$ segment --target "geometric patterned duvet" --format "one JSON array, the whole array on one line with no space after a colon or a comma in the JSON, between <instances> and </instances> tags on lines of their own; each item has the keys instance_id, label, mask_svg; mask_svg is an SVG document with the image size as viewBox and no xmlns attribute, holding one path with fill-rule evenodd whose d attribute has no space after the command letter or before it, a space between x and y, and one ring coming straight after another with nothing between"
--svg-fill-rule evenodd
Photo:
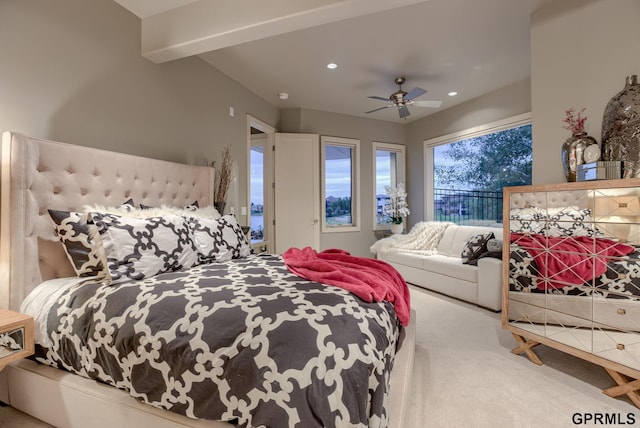
<instances>
[{"instance_id":1,"label":"geometric patterned duvet","mask_svg":"<svg viewBox=\"0 0 640 428\"><path fill-rule=\"evenodd\" d=\"M87 283L73 287L57 301L49 315L48 324L51 347L38 350L37 360L128 391L132 396L152 405L195 418L229 421L241 427L386 427L388 423L387 403L389 384L400 328L393 306L389 302L367 303L340 288L307 281L291 274L278 255L254 255L226 262L201 265L186 270L114 285Z\"/></svg>"}]
</instances>

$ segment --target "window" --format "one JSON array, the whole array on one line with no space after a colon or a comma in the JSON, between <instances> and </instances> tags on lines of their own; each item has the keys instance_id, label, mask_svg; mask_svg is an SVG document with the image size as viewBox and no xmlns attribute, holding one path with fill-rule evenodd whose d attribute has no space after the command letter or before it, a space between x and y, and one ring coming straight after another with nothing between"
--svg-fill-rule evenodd
<instances>
[{"instance_id":1,"label":"window","mask_svg":"<svg viewBox=\"0 0 640 428\"><path fill-rule=\"evenodd\" d=\"M531 185L532 160L531 117L529 113L476 128L427 141L425 143L425 160L426 180L425 211L428 220L449 221L461 224L494 225L502 222L502 190L504 186Z\"/></svg>"},{"instance_id":2,"label":"window","mask_svg":"<svg viewBox=\"0 0 640 428\"><path fill-rule=\"evenodd\" d=\"M386 193L385 186L395 187L400 183L405 183L405 145L373 142L373 163L374 195L373 218L374 230L389 229L391 221L390 216L384 214L383 209L389 199Z\"/></svg>"},{"instance_id":3,"label":"window","mask_svg":"<svg viewBox=\"0 0 640 428\"><path fill-rule=\"evenodd\" d=\"M359 182L357 178L359 174L359 140L331 137L321 137L322 173L322 212L322 232L360 231L359 199Z\"/></svg>"}]
</instances>

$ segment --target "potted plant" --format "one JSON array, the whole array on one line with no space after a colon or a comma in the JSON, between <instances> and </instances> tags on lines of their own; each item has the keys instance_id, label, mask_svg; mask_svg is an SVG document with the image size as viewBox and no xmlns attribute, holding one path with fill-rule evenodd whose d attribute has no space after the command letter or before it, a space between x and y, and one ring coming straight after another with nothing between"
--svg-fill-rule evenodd
<instances>
[{"instance_id":1,"label":"potted plant","mask_svg":"<svg viewBox=\"0 0 640 428\"><path fill-rule=\"evenodd\" d=\"M390 228L392 233L400 233L404 230L403 219L410 214L410 212L406 200L407 195L404 183L399 183L397 187L385 186L386 194L390 197L384 208L384 214L391 217L391 224Z\"/></svg>"}]
</instances>

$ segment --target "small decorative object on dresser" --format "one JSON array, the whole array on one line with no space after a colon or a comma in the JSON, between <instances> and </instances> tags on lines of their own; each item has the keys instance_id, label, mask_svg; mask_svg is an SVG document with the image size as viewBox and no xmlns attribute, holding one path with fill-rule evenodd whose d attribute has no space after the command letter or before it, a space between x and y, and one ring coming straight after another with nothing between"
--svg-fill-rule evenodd
<instances>
[{"instance_id":1,"label":"small decorative object on dresser","mask_svg":"<svg viewBox=\"0 0 640 428\"><path fill-rule=\"evenodd\" d=\"M0 370L2 370L6 365L12 361L30 356L34 351L34 323L32 317L13 311L0 309Z\"/></svg>"},{"instance_id":2,"label":"small decorative object on dresser","mask_svg":"<svg viewBox=\"0 0 640 428\"><path fill-rule=\"evenodd\" d=\"M503 298L502 327L512 333L518 345L511 352L515 354L526 354L533 363L541 365L543 361L533 352L536 346L545 345L602 366L617 385L604 389L604 393L612 397L627 395L636 406L640 407L640 271L640 179L609 180L504 188Z\"/></svg>"},{"instance_id":3,"label":"small decorative object on dresser","mask_svg":"<svg viewBox=\"0 0 640 428\"><path fill-rule=\"evenodd\" d=\"M602 129L603 159L607 160L624 162L624 178L640 178L640 84L638 84L637 75L632 75L626 77L626 84L623 90L617 93L608 103L603 114Z\"/></svg>"},{"instance_id":4,"label":"small decorative object on dresser","mask_svg":"<svg viewBox=\"0 0 640 428\"><path fill-rule=\"evenodd\" d=\"M390 197L383 210L384 214L391 217L391 221L390 228L391 232L395 234L402 233L404 229L403 219L410 214L410 212L406 200L407 192L406 194L404 183L399 183L397 187L385 186L386 194Z\"/></svg>"},{"instance_id":5,"label":"small decorative object on dresser","mask_svg":"<svg viewBox=\"0 0 640 428\"><path fill-rule=\"evenodd\" d=\"M596 162L599 158L600 149L596 140L585 132L585 124L587 117L583 115L585 109L577 111L572 107L565 112L566 115L563 121L566 124L562 127L572 132L572 136L565 141L562 147L562 155L563 167L566 179L570 182L578 181L576 174L578 166L588 162Z\"/></svg>"}]
</instances>

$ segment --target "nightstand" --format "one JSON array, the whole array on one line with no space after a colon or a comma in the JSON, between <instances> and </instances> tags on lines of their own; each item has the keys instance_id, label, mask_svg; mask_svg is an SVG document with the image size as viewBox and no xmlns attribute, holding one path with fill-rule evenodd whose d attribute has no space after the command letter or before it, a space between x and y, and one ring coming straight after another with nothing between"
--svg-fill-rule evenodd
<instances>
[{"instance_id":1,"label":"nightstand","mask_svg":"<svg viewBox=\"0 0 640 428\"><path fill-rule=\"evenodd\" d=\"M34 322L32 317L10 310L0 309L0 372L9 362L32 355L34 352Z\"/></svg>"}]
</instances>

